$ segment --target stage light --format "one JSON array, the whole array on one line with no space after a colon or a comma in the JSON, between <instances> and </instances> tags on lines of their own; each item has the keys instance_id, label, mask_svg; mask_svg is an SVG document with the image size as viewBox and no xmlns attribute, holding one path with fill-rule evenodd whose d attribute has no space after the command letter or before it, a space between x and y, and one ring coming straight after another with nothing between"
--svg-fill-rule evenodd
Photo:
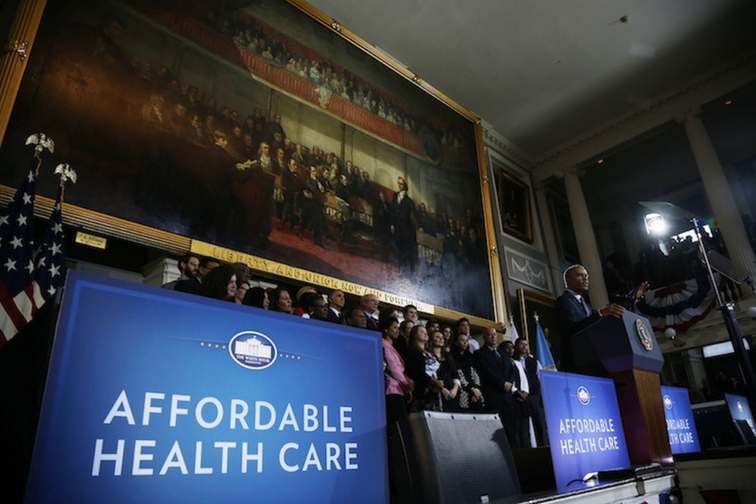
<instances>
[{"instance_id":1,"label":"stage light","mask_svg":"<svg viewBox=\"0 0 756 504\"><path fill-rule=\"evenodd\" d=\"M668 228L663 216L658 213L649 213L644 216L646 230L649 235L655 235L660 236L665 234Z\"/></svg>"}]
</instances>

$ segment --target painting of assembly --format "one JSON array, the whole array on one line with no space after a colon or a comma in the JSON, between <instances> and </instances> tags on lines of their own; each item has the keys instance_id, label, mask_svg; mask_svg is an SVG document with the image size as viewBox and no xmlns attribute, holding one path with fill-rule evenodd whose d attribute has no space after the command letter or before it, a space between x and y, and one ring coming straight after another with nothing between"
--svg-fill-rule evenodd
<instances>
[{"instance_id":1,"label":"painting of assembly","mask_svg":"<svg viewBox=\"0 0 756 504\"><path fill-rule=\"evenodd\" d=\"M217 15L188 3L180 12L159 3L133 2L77 2L54 16L55 30L42 25L28 74L35 77L22 85L2 153L14 161L0 181L12 187L25 168L23 158L8 147L20 144L13 135L44 130L57 140L60 154L78 167L82 181L70 199L71 204L173 233L489 319L493 317L474 129L469 121L351 47L287 2L229 3ZM42 186L43 195L55 189Z\"/></svg>"}]
</instances>

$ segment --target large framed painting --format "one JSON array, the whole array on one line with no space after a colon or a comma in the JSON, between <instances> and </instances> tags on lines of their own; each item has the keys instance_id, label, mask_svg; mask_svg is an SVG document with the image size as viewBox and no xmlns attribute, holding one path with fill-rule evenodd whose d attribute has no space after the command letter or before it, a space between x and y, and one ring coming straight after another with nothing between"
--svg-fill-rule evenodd
<instances>
[{"instance_id":1,"label":"large framed painting","mask_svg":"<svg viewBox=\"0 0 756 504\"><path fill-rule=\"evenodd\" d=\"M46 5L0 149L4 194L17 185L29 163L22 143L31 132L44 132L57 142L51 166L65 161L79 171L78 183L67 191L67 219L79 227L173 250L187 248L225 260L246 262L260 273L328 287L340 287L356 295L370 290L394 305L413 301L430 314L465 314L485 320L505 320L500 271L488 250L495 250L491 202L484 170L480 120L338 23L299 0L234 1L60 0ZM507 178L507 185L519 195L513 204L520 210L529 208L523 187ZM55 180L42 176L37 190L44 197L54 196ZM510 228L529 234L529 217L518 213Z\"/></svg>"}]
</instances>

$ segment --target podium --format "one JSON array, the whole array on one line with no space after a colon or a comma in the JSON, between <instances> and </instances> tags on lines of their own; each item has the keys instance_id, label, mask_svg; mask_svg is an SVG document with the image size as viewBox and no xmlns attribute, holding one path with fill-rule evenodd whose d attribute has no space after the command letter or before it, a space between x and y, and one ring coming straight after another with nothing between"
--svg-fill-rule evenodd
<instances>
[{"instance_id":1,"label":"podium","mask_svg":"<svg viewBox=\"0 0 756 504\"><path fill-rule=\"evenodd\" d=\"M573 336L571 343L576 370L581 373L598 376L609 376L614 380L631 464L637 465L655 462L662 464L672 464L672 457L665 420L659 374L664 364L664 359L648 319L627 311L622 318L606 316Z\"/></svg>"}]
</instances>

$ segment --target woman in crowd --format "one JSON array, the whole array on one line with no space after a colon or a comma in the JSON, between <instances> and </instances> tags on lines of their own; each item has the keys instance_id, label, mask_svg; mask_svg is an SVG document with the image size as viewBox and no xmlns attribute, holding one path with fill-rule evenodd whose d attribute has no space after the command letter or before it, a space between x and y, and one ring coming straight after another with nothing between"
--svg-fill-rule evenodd
<instances>
[{"instance_id":1,"label":"woman in crowd","mask_svg":"<svg viewBox=\"0 0 756 504\"><path fill-rule=\"evenodd\" d=\"M399 309L389 306L382 309L379 313L379 326L381 320L386 319L395 318L398 320Z\"/></svg>"},{"instance_id":2,"label":"woman in crowd","mask_svg":"<svg viewBox=\"0 0 756 504\"><path fill-rule=\"evenodd\" d=\"M293 309L292 314L302 317L306 313L302 306L302 299L304 295L314 293L318 293L315 287L311 285L307 285L300 288L295 295L297 306ZM304 318L310 318L309 317Z\"/></svg>"},{"instance_id":3,"label":"woman in crowd","mask_svg":"<svg viewBox=\"0 0 756 504\"><path fill-rule=\"evenodd\" d=\"M459 399L459 411L466 412L482 411L484 399L481 390L481 385L480 378L475 367L473 354L468 351L468 343L469 335L460 332L453 339L451 354L457 369L457 375L460 381Z\"/></svg>"},{"instance_id":4,"label":"woman in crowd","mask_svg":"<svg viewBox=\"0 0 756 504\"><path fill-rule=\"evenodd\" d=\"M446 348L443 333L437 330L431 334L430 342L431 352L439 363L436 375L438 379L443 385L439 395L438 411L459 411L459 402L458 393L461 386L461 382L458 376L457 367L454 361Z\"/></svg>"},{"instance_id":5,"label":"woman in crowd","mask_svg":"<svg viewBox=\"0 0 756 504\"><path fill-rule=\"evenodd\" d=\"M429 335L433 335L436 332L440 331L440 324L438 320L434 319L429 319L425 325Z\"/></svg>"},{"instance_id":6,"label":"woman in crowd","mask_svg":"<svg viewBox=\"0 0 756 504\"><path fill-rule=\"evenodd\" d=\"M382 335L382 343L384 355L386 406L387 423L399 421L407 416L407 404L406 397L411 395L414 388L414 383L405 373L405 367L402 359L394 348L393 343L399 336L399 323L395 317L381 320L379 325Z\"/></svg>"},{"instance_id":7,"label":"woman in crowd","mask_svg":"<svg viewBox=\"0 0 756 504\"><path fill-rule=\"evenodd\" d=\"M273 289L270 301L270 310L288 314L292 314L293 310L292 305L292 300L288 290L282 288L278 288L274 290Z\"/></svg>"},{"instance_id":8,"label":"woman in crowd","mask_svg":"<svg viewBox=\"0 0 756 504\"><path fill-rule=\"evenodd\" d=\"M235 270L230 266L225 265L216 267L207 274L202 284L198 287L197 294L211 298L223 300L233 301L236 291L236 277Z\"/></svg>"},{"instance_id":9,"label":"woman in crowd","mask_svg":"<svg viewBox=\"0 0 756 504\"><path fill-rule=\"evenodd\" d=\"M399 326L399 331L400 333L396 340L394 340L393 345L394 347L402 358L406 359L406 355L409 344L409 338L411 330L414 326L414 322L407 320L403 320Z\"/></svg>"},{"instance_id":10,"label":"woman in crowd","mask_svg":"<svg viewBox=\"0 0 756 504\"><path fill-rule=\"evenodd\" d=\"M244 297L243 302L244 305L256 307L265 309L265 310L269 309L270 304L270 300L268 294L264 288L260 287L254 287L249 289Z\"/></svg>"},{"instance_id":11,"label":"woman in crowd","mask_svg":"<svg viewBox=\"0 0 756 504\"><path fill-rule=\"evenodd\" d=\"M446 346L451 352L453 343L452 338L454 334L452 327L448 325L443 325L441 328L441 332L443 333L446 344Z\"/></svg>"},{"instance_id":12,"label":"woman in crowd","mask_svg":"<svg viewBox=\"0 0 756 504\"><path fill-rule=\"evenodd\" d=\"M234 298L234 302L237 304L242 304L245 296L250 287L249 281L237 281L236 292Z\"/></svg>"},{"instance_id":13,"label":"woman in crowd","mask_svg":"<svg viewBox=\"0 0 756 504\"><path fill-rule=\"evenodd\" d=\"M433 410L438 403L437 394L443 389L443 385L436 377L436 373L440 364L432 353L426 350L428 335L426 328L421 325L415 325L410 332L410 340L406 356L407 374L415 383L413 402L412 410Z\"/></svg>"},{"instance_id":14,"label":"woman in crowd","mask_svg":"<svg viewBox=\"0 0 756 504\"><path fill-rule=\"evenodd\" d=\"M302 296L300 304L302 309L304 310L303 318L306 318L318 320L327 321L328 310L328 306L323 296L317 293L307 293Z\"/></svg>"}]
</instances>

